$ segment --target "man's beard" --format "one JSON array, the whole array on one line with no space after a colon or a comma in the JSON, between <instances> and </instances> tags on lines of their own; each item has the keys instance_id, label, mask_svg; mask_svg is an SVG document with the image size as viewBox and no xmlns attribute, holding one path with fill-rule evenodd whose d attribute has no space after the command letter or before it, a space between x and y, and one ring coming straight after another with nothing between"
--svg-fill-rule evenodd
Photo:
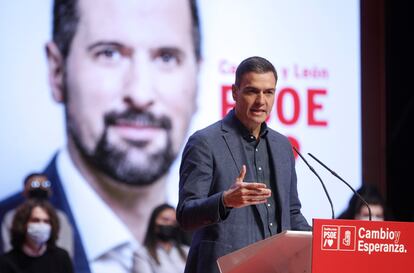
<instances>
[{"instance_id":1,"label":"man's beard","mask_svg":"<svg viewBox=\"0 0 414 273\"><path fill-rule=\"evenodd\" d=\"M169 118L165 117L157 118L153 114L146 112L138 112L134 110L128 110L122 113L116 113L112 112L105 115L104 120L104 130L97 144L94 149L88 149L84 144L80 133L80 128L74 119L69 117L69 113L66 113L67 117L68 130L82 156L97 169L115 180L125 184L141 186L150 185L166 174L173 162L176 156L173 150L171 135L171 122ZM154 153L144 155L140 160L146 162L142 163L134 163L128 160L128 149L142 149L142 154L147 143L138 141L129 141L127 146L122 149L113 144L108 141L108 130L109 126L114 125L120 119L127 121L136 121L165 130L167 137L166 145L162 148Z\"/></svg>"}]
</instances>

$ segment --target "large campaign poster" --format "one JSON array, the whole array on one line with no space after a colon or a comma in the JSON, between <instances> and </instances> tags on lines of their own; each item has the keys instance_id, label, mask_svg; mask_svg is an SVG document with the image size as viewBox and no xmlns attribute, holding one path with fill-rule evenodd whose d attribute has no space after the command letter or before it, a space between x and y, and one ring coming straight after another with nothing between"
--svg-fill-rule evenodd
<instances>
[{"instance_id":1,"label":"large campaign poster","mask_svg":"<svg viewBox=\"0 0 414 273\"><path fill-rule=\"evenodd\" d=\"M357 189L361 183L361 118L360 95L360 40L359 1L337 1L315 0L310 1L242 0L207 0L198 2L201 24L202 46L202 63L199 75L199 89L197 95L197 110L193 117L187 137L192 133L222 118L232 107L231 86L238 63L244 58L255 55L262 56L270 60L276 67L279 77L274 108L268 121L270 127L286 135L303 154L312 153L341 175ZM51 0L45 1L5 1L0 4L0 32L2 39L0 46L0 121L2 125L0 140L0 163L2 167L0 189L0 200L22 189L23 178L30 172L43 169L52 157L65 143L65 130L63 106L53 101L49 87L44 44L51 38ZM331 214L328 201L319 182L302 161L297 159L298 187L304 214L310 223L313 218L329 218ZM336 214L340 213L346 206L351 194L347 188L308 157L310 162L321 175L333 200ZM181 154L179 154L169 172L167 198L174 206L178 198L178 171Z\"/></svg>"}]
</instances>

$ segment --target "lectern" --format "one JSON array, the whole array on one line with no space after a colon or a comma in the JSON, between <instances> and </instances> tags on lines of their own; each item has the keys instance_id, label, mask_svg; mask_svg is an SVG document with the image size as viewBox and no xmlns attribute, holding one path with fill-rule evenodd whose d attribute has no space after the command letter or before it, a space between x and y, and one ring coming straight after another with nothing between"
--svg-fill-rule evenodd
<instances>
[{"instance_id":1,"label":"lectern","mask_svg":"<svg viewBox=\"0 0 414 273\"><path fill-rule=\"evenodd\" d=\"M367 273L371 272L380 273L409 273L414 272L414 222L400 222L347 220L313 219L313 232L287 231L251 245L219 258L217 262L222 273L341 273Z\"/></svg>"},{"instance_id":2,"label":"lectern","mask_svg":"<svg viewBox=\"0 0 414 273\"><path fill-rule=\"evenodd\" d=\"M221 273L264 273L268 272L283 273L311 273L311 257L312 233L303 231L286 231L266 239L219 258L217 262Z\"/></svg>"}]
</instances>

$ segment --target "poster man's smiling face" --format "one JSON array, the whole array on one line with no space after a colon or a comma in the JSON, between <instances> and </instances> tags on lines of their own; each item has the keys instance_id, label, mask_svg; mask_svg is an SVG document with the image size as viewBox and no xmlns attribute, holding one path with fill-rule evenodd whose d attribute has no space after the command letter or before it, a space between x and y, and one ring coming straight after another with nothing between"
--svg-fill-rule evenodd
<instances>
[{"instance_id":1,"label":"poster man's smiling face","mask_svg":"<svg viewBox=\"0 0 414 273\"><path fill-rule=\"evenodd\" d=\"M181 147L188 129L191 118L195 110L198 64L194 48L193 33L193 25L189 3L185 0L176 1L128 0L123 1L109 0L83 0L78 3L79 22L64 65L64 77L61 96L65 102L68 134L82 154L99 169L116 180L129 184L143 185L150 184L166 173Z\"/></svg>"}]
</instances>

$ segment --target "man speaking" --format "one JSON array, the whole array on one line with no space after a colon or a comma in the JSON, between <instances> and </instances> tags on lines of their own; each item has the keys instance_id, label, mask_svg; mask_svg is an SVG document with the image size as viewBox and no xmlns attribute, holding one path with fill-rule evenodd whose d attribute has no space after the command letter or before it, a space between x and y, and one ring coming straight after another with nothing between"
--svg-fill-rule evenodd
<instances>
[{"instance_id":1,"label":"man speaking","mask_svg":"<svg viewBox=\"0 0 414 273\"><path fill-rule=\"evenodd\" d=\"M197 132L191 136L184 150L180 170L179 201L177 209L177 219L184 229L195 231L188 258L185 272L210 273L219 272L216 261L219 257L276 234L283 230L310 230L311 228L301 213L301 204L298 197L295 161L290 143L286 137L267 127L266 122L274 104L277 75L275 68L269 61L260 57L251 57L241 62L236 71L236 78L232 88L232 95L236 106L221 120Z\"/></svg>"}]
</instances>

